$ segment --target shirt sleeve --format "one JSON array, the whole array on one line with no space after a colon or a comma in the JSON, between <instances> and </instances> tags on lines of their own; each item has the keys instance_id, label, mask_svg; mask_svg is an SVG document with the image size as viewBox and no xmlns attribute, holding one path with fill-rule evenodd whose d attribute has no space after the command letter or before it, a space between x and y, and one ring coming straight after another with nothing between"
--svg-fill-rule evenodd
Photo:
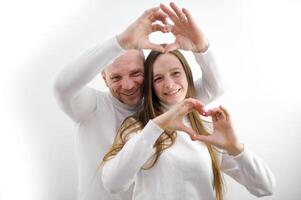
<instances>
[{"instance_id":1,"label":"shirt sleeve","mask_svg":"<svg viewBox=\"0 0 301 200\"><path fill-rule=\"evenodd\" d=\"M220 96L224 91L224 85L220 75L220 73L217 62L211 49L210 47L206 52L202 53L194 53L194 56L201 69L202 73L202 77L195 81L194 83L196 91L196 98L203 102L201 103L207 104L211 102Z\"/></svg>"},{"instance_id":2,"label":"shirt sleeve","mask_svg":"<svg viewBox=\"0 0 301 200\"><path fill-rule=\"evenodd\" d=\"M104 43L100 45L96 45L90 49L87 50L83 53L76 59L63 68L63 69L57 76L54 83L54 94L59 106L73 121L78 122L84 119L89 115L96 110L97 104L97 98L95 90L86 85L91 81L107 66L116 58L124 52L118 43L115 36Z\"/></svg>"},{"instance_id":3,"label":"shirt sleeve","mask_svg":"<svg viewBox=\"0 0 301 200\"><path fill-rule=\"evenodd\" d=\"M153 146L158 138L162 134L163 130L151 120L150 120L141 132L142 133L135 134L129 139L117 155L111 159L105 162L102 169L101 174L102 179L105 189L112 193L118 193L127 190L134 181L135 177L143 166L146 161L150 158L153 153Z\"/></svg>"},{"instance_id":4,"label":"shirt sleeve","mask_svg":"<svg viewBox=\"0 0 301 200\"><path fill-rule=\"evenodd\" d=\"M275 179L274 175L268 167L264 163L264 162L245 148L240 154L236 156L232 156L227 154L226 153L222 154L221 169L222 171L234 179L241 184L245 186L248 191L252 194L258 197L272 195L273 191L275 187Z\"/></svg>"}]
</instances>

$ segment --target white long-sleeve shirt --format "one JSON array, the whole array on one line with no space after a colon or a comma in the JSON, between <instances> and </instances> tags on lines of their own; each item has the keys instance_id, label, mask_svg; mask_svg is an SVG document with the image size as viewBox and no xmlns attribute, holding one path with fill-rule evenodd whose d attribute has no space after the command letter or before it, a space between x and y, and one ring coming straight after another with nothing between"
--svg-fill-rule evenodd
<instances>
[{"instance_id":1,"label":"white long-sleeve shirt","mask_svg":"<svg viewBox=\"0 0 301 200\"><path fill-rule=\"evenodd\" d=\"M105 190L100 179L95 178L97 167L105 154L109 149L122 122L126 117L136 112L138 108L134 107L130 107L122 103L109 93L96 90L86 85L116 58L125 52L119 45L115 37L102 44L94 47L86 51L79 57L66 66L58 75L55 81L54 88L55 96L60 107L75 123L78 128L78 132L76 135L76 141L75 148L78 164L78 200L109 200L130 199L131 192L127 192L123 194L112 195ZM222 93L222 84L217 66L210 49L202 54L194 54L195 57L202 70L202 78L195 82L195 86L198 98L206 104L211 101Z\"/></svg>"},{"instance_id":2,"label":"white long-sleeve shirt","mask_svg":"<svg viewBox=\"0 0 301 200\"><path fill-rule=\"evenodd\" d=\"M163 151L156 163L152 168L146 170L140 169L149 161L150 156L154 154L155 150L153 146L155 142L161 134L163 130L153 122L151 120L140 133L133 133L120 152L113 158L104 164L102 172L102 177L105 188L112 193L117 193L125 190L134 183L133 200L152 200L156 199L173 200L181 200L185 199L194 200L215 200L215 192L213 188L213 176L211 160L207 147L203 142L197 141L192 141L188 134L178 130L175 144ZM258 158L245 148L244 151L236 156L231 156L225 153L218 153L218 159L222 171L233 178L238 182L246 187L248 191L257 196L271 195L274 188L275 182L274 176L267 166ZM185 125L190 126L186 118ZM205 127L211 126L208 122Z\"/></svg>"}]
</instances>

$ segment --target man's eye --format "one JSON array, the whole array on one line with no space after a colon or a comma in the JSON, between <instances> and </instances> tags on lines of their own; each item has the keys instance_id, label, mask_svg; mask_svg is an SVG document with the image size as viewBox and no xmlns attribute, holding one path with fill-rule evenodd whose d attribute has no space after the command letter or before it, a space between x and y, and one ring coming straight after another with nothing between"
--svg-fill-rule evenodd
<instances>
[{"instance_id":1,"label":"man's eye","mask_svg":"<svg viewBox=\"0 0 301 200\"><path fill-rule=\"evenodd\" d=\"M118 77L111 77L111 80L115 82L120 80L122 78L120 77L116 76Z\"/></svg>"},{"instance_id":2,"label":"man's eye","mask_svg":"<svg viewBox=\"0 0 301 200\"><path fill-rule=\"evenodd\" d=\"M144 74L141 72L136 72L131 75L135 77L142 75Z\"/></svg>"}]
</instances>

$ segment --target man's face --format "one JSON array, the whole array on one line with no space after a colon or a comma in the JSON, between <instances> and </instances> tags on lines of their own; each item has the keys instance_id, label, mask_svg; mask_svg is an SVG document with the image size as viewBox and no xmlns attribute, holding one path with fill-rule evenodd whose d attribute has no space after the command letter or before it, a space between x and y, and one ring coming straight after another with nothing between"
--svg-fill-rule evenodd
<instances>
[{"instance_id":1,"label":"man's face","mask_svg":"<svg viewBox=\"0 0 301 200\"><path fill-rule=\"evenodd\" d=\"M109 66L103 71L102 75L105 82L113 96L123 103L132 106L137 106L140 101L142 97L143 72L143 58L138 50L128 50L126 53L119 57Z\"/></svg>"}]
</instances>

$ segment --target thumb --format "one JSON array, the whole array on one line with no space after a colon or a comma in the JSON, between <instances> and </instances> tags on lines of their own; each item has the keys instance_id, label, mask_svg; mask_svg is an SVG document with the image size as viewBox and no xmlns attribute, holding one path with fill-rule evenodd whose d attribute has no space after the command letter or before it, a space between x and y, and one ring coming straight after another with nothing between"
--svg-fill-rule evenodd
<instances>
[{"instance_id":1,"label":"thumb","mask_svg":"<svg viewBox=\"0 0 301 200\"><path fill-rule=\"evenodd\" d=\"M196 140L211 144L213 144L213 142L210 136L196 134L196 136L195 134L192 138L192 140Z\"/></svg>"},{"instance_id":2,"label":"thumb","mask_svg":"<svg viewBox=\"0 0 301 200\"><path fill-rule=\"evenodd\" d=\"M148 49L160 52L164 52L165 51L163 46L162 46L158 44L153 43L148 41L145 41L142 47L144 49Z\"/></svg>"},{"instance_id":3,"label":"thumb","mask_svg":"<svg viewBox=\"0 0 301 200\"><path fill-rule=\"evenodd\" d=\"M179 125L177 129L180 131L182 131L188 134L191 138L195 135L196 135L196 133L193 129L188 127L183 124L182 124L180 125Z\"/></svg>"},{"instance_id":4,"label":"thumb","mask_svg":"<svg viewBox=\"0 0 301 200\"><path fill-rule=\"evenodd\" d=\"M169 44L165 47L165 52L169 52L180 48L180 45L176 42Z\"/></svg>"}]
</instances>

